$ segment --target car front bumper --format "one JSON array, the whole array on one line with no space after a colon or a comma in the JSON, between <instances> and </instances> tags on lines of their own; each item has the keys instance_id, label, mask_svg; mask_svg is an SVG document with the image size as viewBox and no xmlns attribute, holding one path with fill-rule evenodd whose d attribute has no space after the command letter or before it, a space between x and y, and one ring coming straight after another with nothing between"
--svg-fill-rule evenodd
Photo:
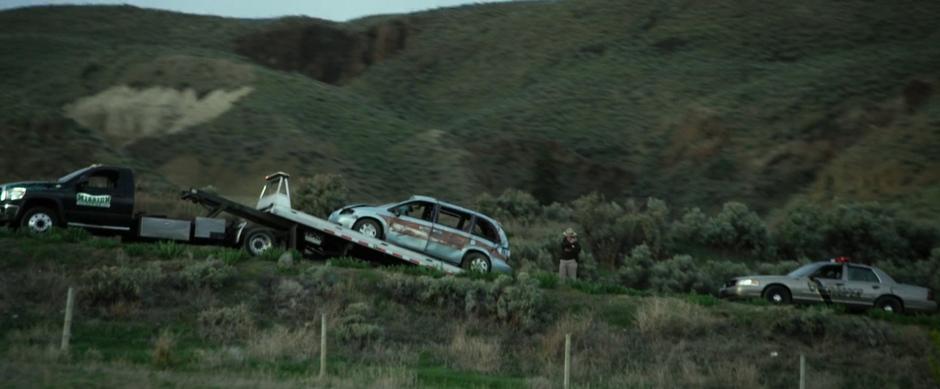
<instances>
[{"instance_id":1,"label":"car front bumper","mask_svg":"<svg viewBox=\"0 0 940 389\"><path fill-rule=\"evenodd\" d=\"M733 286L724 287L719 290L719 297L722 298L736 299L755 298L760 298L763 291L763 286L751 286L735 285Z\"/></svg>"},{"instance_id":2,"label":"car front bumper","mask_svg":"<svg viewBox=\"0 0 940 389\"><path fill-rule=\"evenodd\" d=\"M7 203L0 205L0 225L8 224L14 221L19 211L20 207L21 206L14 204Z\"/></svg>"}]
</instances>

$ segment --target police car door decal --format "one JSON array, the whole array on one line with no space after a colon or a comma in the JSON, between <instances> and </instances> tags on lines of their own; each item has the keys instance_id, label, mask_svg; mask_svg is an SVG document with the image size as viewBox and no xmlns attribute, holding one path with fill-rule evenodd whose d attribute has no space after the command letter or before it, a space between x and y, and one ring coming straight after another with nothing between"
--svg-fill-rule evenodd
<instances>
[{"instance_id":1,"label":"police car door decal","mask_svg":"<svg viewBox=\"0 0 940 389\"><path fill-rule=\"evenodd\" d=\"M85 193L76 193L76 202L77 206L83 206L101 208L110 208L111 196L109 195L93 195Z\"/></svg>"}]
</instances>

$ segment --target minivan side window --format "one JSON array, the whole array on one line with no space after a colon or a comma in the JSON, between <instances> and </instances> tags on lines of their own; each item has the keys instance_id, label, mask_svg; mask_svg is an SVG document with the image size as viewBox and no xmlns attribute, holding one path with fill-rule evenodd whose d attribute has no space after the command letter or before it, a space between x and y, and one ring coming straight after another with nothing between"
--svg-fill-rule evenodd
<instances>
[{"instance_id":1,"label":"minivan side window","mask_svg":"<svg viewBox=\"0 0 940 389\"><path fill-rule=\"evenodd\" d=\"M478 217L475 221L472 231L473 235L486 239L494 243L499 243L500 241L499 236L495 227L489 222L483 219Z\"/></svg>"},{"instance_id":2,"label":"minivan side window","mask_svg":"<svg viewBox=\"0 0 940 389\"><path fill-rule=\"evenodd\" d=\"M432 203L421 201L416 201L400 205L394 209L401 217L408 217L416 219L420 219L428 221L432 220L434 206Z\"/></svg>"},{"instance_id":3,"label":"minivan side window","mask_svg":"<svg viewBox=\"0 0 940 389\"><path fill-rule=\"evenodd\" d=\"M460 211L445 207L441 207L437 217L437 224L443 225L452 228L462 231L466 231L470 219L470 215Z\"/></svg>"}]
</instances>

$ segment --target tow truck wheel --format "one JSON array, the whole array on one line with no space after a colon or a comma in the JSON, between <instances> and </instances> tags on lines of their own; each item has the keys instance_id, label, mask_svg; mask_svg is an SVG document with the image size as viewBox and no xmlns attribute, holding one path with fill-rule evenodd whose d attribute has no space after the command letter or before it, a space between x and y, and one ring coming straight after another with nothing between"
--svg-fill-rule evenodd
<instances>
[{"instance_id":1,"label":"tow truck wheel","mask_svg":"<svg viewBox=\"0 0 940 389\"><path fill-rule=\"evenodd\" d=\"M383 234L381 225L377 221L370 219L360 219L354 224L353 229L355 231L372 238L383 239Z\"/></svg>"},{"instance_id":2,"label":"tow truck wheel","mask_svg":"<svg viewBox=\"0 0 940 389\"><path fill-rule=\"evenodd\" d=\"M253 229L247 233L244 242L244 247L249 254L253 256L259 256L272 249L276 243L276 238L274 232L268 229Z\"/></svg>"},{"instance_id":3,"label":"tow truck wheel","mask_svg":"<svg viewBox=\"0 0 940 389\"><path fill-rule=\"evenodd\" d=\"M785 287L777 285L771 285L764 291L764 295L765 299L772 304L777 305L789 304L791 300L791 296L789 291Z\"/></svg>"},{"instance_id":4,"label":"tow truck wheel","mask_svg":"<svg viewBox=\"0 0 940 389\"><path fill-rule=\"evenodd\" d=\"M54 227L57 225L57 218L55 213L47 208L43 207L35 207L30 209L26 212L21 220L21 227L27 228L29 232L40 234L49 232Z\"/></svg>"},{"instance_id":5,"label":"tow truck wheel","mask_svg":"<svg viewBox=\"0 0 940 389\"><path fill-rule=\"evenodd\" d=\"M876 309L878 309L888 313L901 313L903 309L901 302L897 299L893 297L885 296L887 297L882 297L877 300L874 305Z\"/></svg>"},{"instance_id":6,"label":"tow truck wheel","mask_svg":"<svg viewBox=\"0 0 940 389\"><path fill-rule=\"evenodd\" d=\"M473 272L484 273L489 273L491 269L490 262L488 258L484 255L480 253L476 252L472 252L467 254L464 258L462 262L462 266L465 270Z\"/></svg>"}]
</instances>

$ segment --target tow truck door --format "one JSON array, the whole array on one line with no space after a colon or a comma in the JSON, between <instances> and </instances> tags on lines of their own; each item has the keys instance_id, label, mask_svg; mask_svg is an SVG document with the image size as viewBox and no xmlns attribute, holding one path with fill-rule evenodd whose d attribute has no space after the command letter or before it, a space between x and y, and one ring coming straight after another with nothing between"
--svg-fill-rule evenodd
<instances>
[{"instance_id":1,"label":"tow truck door","mask_svg":"<svg viewBox=\"0 0 940 389\"><path fill-rule=\"evenodd\" d=\"M68 222L84 227L125 230L130 227L132 217L134 197L133 188L133 178L129 170L101 168L93 170L78 178L74 186L74 191L65 203L66 212L69 216Z\"/></svg>"}]
</instances>

